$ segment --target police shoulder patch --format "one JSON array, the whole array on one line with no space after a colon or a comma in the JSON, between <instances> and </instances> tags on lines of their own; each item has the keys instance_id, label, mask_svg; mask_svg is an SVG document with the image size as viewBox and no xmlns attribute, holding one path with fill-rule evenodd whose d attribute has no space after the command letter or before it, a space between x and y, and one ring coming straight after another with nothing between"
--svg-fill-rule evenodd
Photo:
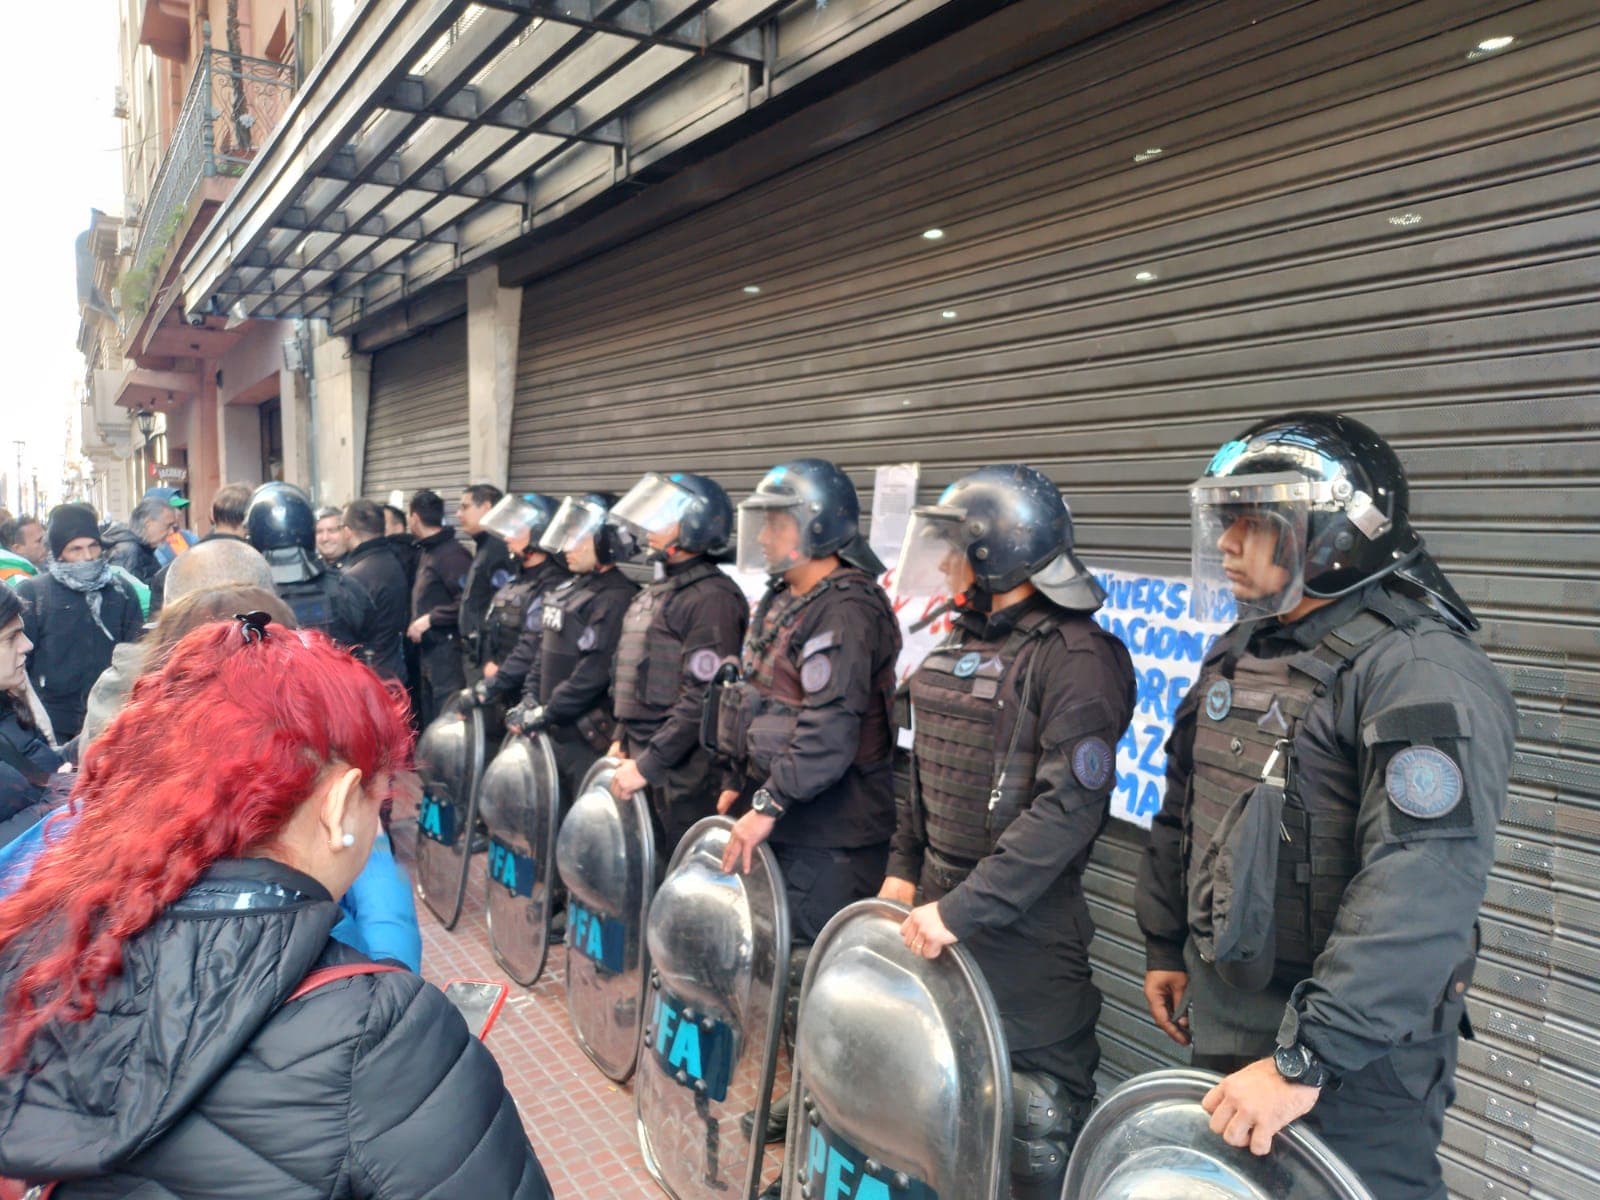
<instances>
[{"instance_id":1,"label":"police shoulder patch","mask_svg":"<svg viewBox=\"0 0 1600 1200\"><path fill-rule=\"evenodd\" d=\"M1453 811L1462 797L1464 786L1460 767L1448 754L1432 746L1410 746L1396 753L1391 759L1386 770L1385 783L1390 802L1403 813L1419 820L1434 820Z\"/></svg>"},{"instance_id":2,"label":"police shoulder patch","mask_svg":"<svg viewBox=\"0 0 1600 1200\"><path fill-rule=\"evenodd\" d=\"M1112 749L1104 738L1093 736L1079 741L1073 751L1072 762L1074 775L1083 787L1090 790L1098 790L1109 784L1114 768L1114 757Z\"/></svg>"},{"instance_id":3,"label":"police shoulder patch","mask_svg":"<svg viewBox=\"0 0 1600 1200\"><path fill-rule=\"evenodd\" d=\"M598 634L593 625L587 625L581 632L577 640L577 646L580 651L587 652L594 649L598 640Z\"/></svg>"},{"instance_id":4,"label":"police shoulder patch","mask_svg":"<svg viewBox=\"0 0 1600 1200\"><path fill-rule=\"evenodd\" d=\"M954 665L952 669L953 674L960 678L968 678L977 672L983 657L976 651L964 654Z\"/></svg>"},{"instance_id":5,"label":"police shoulder patch","mask_svg":"<svg viewBox=\"0 0 1600 1200\"><path fill-rule=\"evenodd\" d=\"M818 634L810 638L802 645L801 658L806 659L823 650L828 649L835 645L837 640L834 632L830 630Z\"/></svg>"},{"instance_id":6,"label":"police shoulder patch","mask_svg":"<svg viewBox=\"0 0 1600 1200\"><path fill-rule=\"evenodd\" d=\"M714 678L722 660L715 650L709 647L703 647L693 652L689 658L688 667L690 676L700 682L709 682Z\"/></svg>"},{"instance_id":7,"label":"police shoulder patch","mask_svg":"<svg viewBox=\"0 0 1600 1200\"><path fill-rule=\"evenodd\" d=\"M825 688L831 679L833 670L831 660L826 655L815 655L805 661L801 669L800 676L802 685L808 693L815 693Z\"/></svg>"},{"instance_id":8,"label":"police shoulder patch","mask_svg":"<svg viewBox=\"0 0 1600 1200\"><path fill-rule=\"evenodd\" d=\"M1231 682L1225 678L1219 678L1210 685L1205 693L1204 704L1206 715L1213 721L1222 721L1231 711L1233 699Z\"/></svg>"}]
</instances>

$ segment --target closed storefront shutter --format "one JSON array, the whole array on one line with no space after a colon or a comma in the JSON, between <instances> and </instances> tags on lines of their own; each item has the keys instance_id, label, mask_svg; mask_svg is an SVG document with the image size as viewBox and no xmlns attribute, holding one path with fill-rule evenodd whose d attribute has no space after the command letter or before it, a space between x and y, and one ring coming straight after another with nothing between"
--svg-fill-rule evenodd
<instances>
[{"instance_id":1,"label":"closed storefront shutter","mask_svg":"<svg viewBox=\"0 0 1600 1200\"><path fill-rule=\"evenodd\" d=\"M1199 4L1177 8L897 125L527 290L511 463L513 486L550 491L625 487L651 467L707 471L737 494L782 458L816 454L842 463L866 494L876 464L920 462L923 497L985 462L1029 461L1059 481L1073 507L1082 556L1095 566L1176 576L1188 574L1187 485L1220 443L1265 415L1302 407L1346 411L1391 439L1411 474L1416 524L1484 625L1480 638L1517 693L1522 725L1499 855L1483 916L1483 949L1446 1146L1447 1178L1456 1195L1600 1197L1600 579L1600 334L1599 108L1594 71L1600 9L1556 0L1519 6L1439 0L1409 4ZM1142 949L1130 903L1143 834L1113 821L1090 871L1107 1072L1117 1078L1176 1058L1144 1011Z\"/></svg>"},{"instance_id":2,"label":"closed storefront shutter","mask_svg":"<svg viewBox=\"0 0 1600 1200\"><path fill-rule=\"evenodd\" d=\"M401 490L406 496L423 487L438 490L452 510L455 497L469 481L466 320L462 317L373 354L362 492L366 496L383 502L392 490Z\"/></svg>"}]
</instances>

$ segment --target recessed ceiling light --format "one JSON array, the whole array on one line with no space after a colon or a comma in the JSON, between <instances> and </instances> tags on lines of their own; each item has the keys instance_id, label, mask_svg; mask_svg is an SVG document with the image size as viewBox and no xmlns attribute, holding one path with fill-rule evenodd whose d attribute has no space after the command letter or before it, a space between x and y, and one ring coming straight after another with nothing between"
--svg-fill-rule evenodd
<instances>
[{"instance_id":1,"label":"recessed ceiling light","mask_svg":"<svg viewBox=\"0 0 1600 1200\"><path fill-rule=\"evenodd\" d=\"M1155 158L1163 154L1163 149L1160 147L1149 147L1134 155L1133 160L1137 163L1142 163Z\"/></svg>"},{"instance_id":2,"label":"recessed ceiling light","mask_svg":"<svg viewBox=\"0 0 1600 1200\"><path fill-rule=\"evenodd\" d=\"M952 309L946 309L941 312L941 317L946 320L952 320L957 318L958 312Z\"/></svg>"},{"instance_id":3,"label":"recessed ceiling light","mask_svg":"<svg viewBox=\"0 0 1600 1200\"><path fill-rule=\"evenodd\" d=\"M744 294L753 296L761 294L762 288L757 285L747 285L742 288Z\"/></svg>"},{"instance_id":4,"label":"recessed ceiling light","mask_svg":"<svg viewBox=\"0 0 1600 1200\"><path fill-rule=\"evenodd\" d=\"M1159 279L1157 273L1147 270L1137 272L1134 277L1137 282L1150 282Z\"/></svg>"},{"instance_id":5,"label":"recessed ceiling light","mask_svg":"<svg viewBox=\"0 0 1600 1200\"><path fill-rule=\"evenodd\" d=\"M933 241L941 240L945 235L943 230L939 228L931 228L924 231L921 236L926 240Z\"/></svg>"}]
</instances>

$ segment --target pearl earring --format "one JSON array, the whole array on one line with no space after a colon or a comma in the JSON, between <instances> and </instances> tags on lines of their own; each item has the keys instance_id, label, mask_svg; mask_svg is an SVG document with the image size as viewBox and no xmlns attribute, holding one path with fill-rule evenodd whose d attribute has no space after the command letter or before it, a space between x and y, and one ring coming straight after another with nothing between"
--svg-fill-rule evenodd
<instances>
[{"instance_id":1,"label":"pearl earring","mask_svg":"<svg viewBox=\"0 0 1600 1200\"><path fill-rule=\"evenodd\" d=\"M354 834L349 832L345 832L342 837L342 845L347 848L353 847L355 843L356 839Z\"/></svg>"}]
</instances>

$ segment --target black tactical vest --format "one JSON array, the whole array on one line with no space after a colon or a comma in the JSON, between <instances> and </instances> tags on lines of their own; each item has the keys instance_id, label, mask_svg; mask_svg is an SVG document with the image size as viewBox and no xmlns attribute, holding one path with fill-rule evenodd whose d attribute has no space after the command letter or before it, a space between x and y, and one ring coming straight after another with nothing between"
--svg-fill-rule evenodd
<instances>
[{"instance_id":1,"label":"black tactical vest","mask_svg":"<svg viewBox=\"0 0 1600 1200\"><path fill-rule=\"evenodd\" d=\"M1228 880L1214 878L1204 866L1207 852L1233 813L1241 812L1261 786L1283 788L1284 800L1276 869L1274 924L1276 974L1301 979L1329 940L1344 892L1360 866L1356 827L1363 788L1352 759L1319 762L1315 787L1302 789L1295 740L1302 719L1366 648L1391 630L1408 628L1417 618L1380 590L1361 612L1301 653L1266 660L1244 652L1233 661L1231 680L1226 673L1229 655L1211 658L1195 684L1198 695L1185 850L1191 931L1202 958L1211 962L1214 939L1212 908L1227 903Z\"/></svg>"},{"instance_id":2,"label":"black tactical vest","mask_svg":"<svg viewBox=\"0 0 1600 1200\"><path fill-rule=\"evenodd\" d=\"M356 633L345 618L338 601L337 593L340 585L338 577L327 571L322 571L312 578L276 584L279 596L292 610L299 628L306 630L315 629L325 634L340 645L355 645Z\"/></svg>"},{"instance_id":3,"label":"black tactical vest","mask_svg":"<svg viewBox=\"0 0 1600 1200\"><path fill-rule=\"evenodd\" d=\"M480 633L483 661L501 664L510 656L525 628L542 616L542 594L555 583L562 581L566 576L548 562L528 569L517 579L497 591L484 618Z\"/></svg>"},{"instance_id":4,"label":"black tactical vest","mask_svg":"<svg viewBox=\"0 0 1600 1200\"><path fill-rule=\"evenodd\" d=\"M677 592L721 572L716 565L704 559L645 587L631 603L625 615L617 653L613 690L613 711L623 721L655 721L664 718L682 691L682 658L685 642L668 627L666 616L671 599Z\"/></svg>"},{"instance_id":5,"label":"black tactical vest","mask_svg":"<svg viewBox=\"0 0 1600 1200\"><path fill-rule=\"evenodd\" d=\"M1027 712L1012 714L1016 736L999 745L995 731L1000 722L999 698L1016 671L1034 660L1029 650L1060 627L1066 614L1047 608L1025 614L1004 638L981 640L969 634L964 641L943 644L927 656L909 681L915 720L914 751L918 797L924 813L926 842L938 855L967 865L990 854L995 841L1031 798L1035 780L1037 737L1026 736Z\"/></svg>"}]
</instances>

